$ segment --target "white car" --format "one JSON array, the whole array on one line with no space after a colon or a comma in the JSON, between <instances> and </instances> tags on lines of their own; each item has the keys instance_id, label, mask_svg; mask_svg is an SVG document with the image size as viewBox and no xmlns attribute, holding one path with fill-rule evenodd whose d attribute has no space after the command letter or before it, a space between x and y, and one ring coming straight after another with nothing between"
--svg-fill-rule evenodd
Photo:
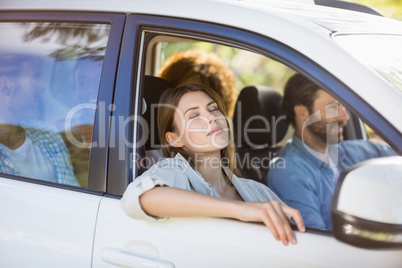
<instances>
[{"instance_id":1,"label":"white car","mask_svg":"<svg viewBox=\"0 0 402 268\"><path fill-rule=\"evenodd\" d=\"M0 267L308 267L402 267L402 136L402 23L379 15L316 4L312 1L224 0L113 0L38 0L0 0L0 90L1 108L0 142ZM149 163L143 164L145 152L156 139L153 124L142 117L143 111L153 114L152 103L148 103L147 96L160 97L152 83L164 86L156 77L160 65L173 50L195 46L213 48L217 51L229 48L247 59L238 57L236 75L259 72L268 76L275 71L283 81L292 72L302 73L317 83L347 106L353 116L345 134L346 139L367 139L366 130L368 126L397 152L398 156L373 160L359 164L341 175L335 195L333 209L334 231L308 230L304 234L294 230L299 244L286 247L276 241L265 225L218 218L172 218L159 224L129 218L120 208L120 199L127 186ZM14 171L7 160L5 125L25 129L26 135L35 144L37 129L59 141L64 138L66 146L40 145L41 153L61 158L54 163L56 172L44 177L26 169L22 174ZM9 93L4 85L26 84L37 91ZM272 69L256 69L256 63L272 61ZM23 168L42 166L29 158ZM281 92L283 84L263 84ZM374 204L367 210L361 210L362 203ZM66 179L72 169L75 179Z\"/></svg>"}]
</instances>

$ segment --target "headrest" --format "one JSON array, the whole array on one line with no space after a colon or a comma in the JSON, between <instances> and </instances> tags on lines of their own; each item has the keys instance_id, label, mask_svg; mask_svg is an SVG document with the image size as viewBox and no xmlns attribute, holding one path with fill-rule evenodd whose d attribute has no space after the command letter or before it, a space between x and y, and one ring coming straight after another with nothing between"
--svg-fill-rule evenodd
<instances>
[{"instance_id":1,"label":"headrest","mask_svg":"<svg viewBox=\"0 0 402 268\"><path fill-rule=\"evenodd\" d=\"M237 100L233 118L234 137L235 139L236 147L241 148L253 148L253 149L269 147L275 147L275 145L283 139L286 134L288 126L284 119L280 117L280 107L282 99L282 96L272 88L265 86L247 86L240 93Z\"/></svg>"},{"instance_id":2,"label":"headrest","mask_svg":"<svg viewBox=\"0 0 402 268\"><path fill-rule=\"evenodd\" d=\"M151 76L145 76L143 84L143 98L146 104L146 110L143 116L146 121L148 128L149 132L145 146L146 150L159 149L160 142L158 134L157 121L157 116L158 106L159 100L162 93L167 89L174 86L162 78Z\"/></svg>"}]
</instances>

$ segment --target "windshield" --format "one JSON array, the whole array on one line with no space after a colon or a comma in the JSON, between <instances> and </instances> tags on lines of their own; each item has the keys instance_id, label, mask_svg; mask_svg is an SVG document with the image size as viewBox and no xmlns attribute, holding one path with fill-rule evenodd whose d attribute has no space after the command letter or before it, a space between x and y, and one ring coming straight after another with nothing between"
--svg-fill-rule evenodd
<instances>
[{"instance_id":1,"label":"windshield","mask_svg":"<svg viewBox=\"0 0 402 268\"><path fill-rule=\"evenodd\" d=\"M402 36L382 35L339 35L334 37L338 44L340 45L359 60L370 67L383 77L397 89L402 93L402 54L401 50L402 46Z\"/></svg>"}]
</instances>

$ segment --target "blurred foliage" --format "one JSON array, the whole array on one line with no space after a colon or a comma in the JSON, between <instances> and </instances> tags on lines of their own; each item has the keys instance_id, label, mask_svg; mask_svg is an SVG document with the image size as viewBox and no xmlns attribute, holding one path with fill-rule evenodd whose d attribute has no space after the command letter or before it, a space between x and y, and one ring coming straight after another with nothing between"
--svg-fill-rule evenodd
<instances>
[{"instance_id":1,"label":"blurred foliage","mask_svg":"<svg viewBox=\"0 0 402 268\"><path fill-rule=\"evenodd\" d=\"M45 44L55 44L54 51L50 52L49 56L53 57L57 60L63 60L77 58L91 58L95 60L103 60L103 56L106 48L106 43L109 33L110 26L102 24L75 23L41 22L36 23L28 22L22 22L21 25L26 31L23 37L24 42L37 42Z\"/></svg>"},{"instance_id":2,"label":"blurred foliage","mask_svg":"<svg viewBox=\"0 0 402 268\"><path fill-rule=\"evenodd\" d=\"M108 27L94 27L90 24L72 23L61 23L53 22L31 23L30 22L21 24L31 27L30 31L26 33L24 37L25 41L31 41L35 39L41 38L45 43L52 39L56 39L58 43L65 44L71 42L71 39L82 40L83 38L86 42L93 43L103 38L108 36Z\"/></svg>"},{"instance_id":3,"label":"blurred foliage","mask_svg":"<svg viewBox=\"0 0 402 268\"><path fill-rule=\"evenodd\" d=\"M286 81L294 72L293 70L280 63L258 54L243 50L216 44L201 42L182 41L180 42L167 42L162 44L162 50L160 62L162 64L170 56L175 52L184 51L190 49L199 49L209 53L214 53L218 55L232 71L236 81L236 87L239 93L243 87L251 85L265 85L273 88L282 93Z\"/></svg>"},{"instance_id":4,"label":"blurred foliage","mask_svg":"<svg viewBox=\"0 0 402 268\"><path fill-rule=\"evenodd\" d=\"M87 46L73 45L68 46L66 45L65 47L58 49L55 50L49 55L59 61L61 61L75 59L79 58L80 59L84 59L89 58L95 61L103 61L106 48L106 46L92 48Z\"/></svg>"},{"instance_id":5,"label":"blurred foliage","mask_svg":"<svg viewBox=\"0 0 402 268\"><path fill-rule=\"evenodd\" d=\"M373 7L381 12L384 16L395 19L402 20L402 1L400 0L346 0L346 1L364 5Z\"/></svg>"}]
</instances>

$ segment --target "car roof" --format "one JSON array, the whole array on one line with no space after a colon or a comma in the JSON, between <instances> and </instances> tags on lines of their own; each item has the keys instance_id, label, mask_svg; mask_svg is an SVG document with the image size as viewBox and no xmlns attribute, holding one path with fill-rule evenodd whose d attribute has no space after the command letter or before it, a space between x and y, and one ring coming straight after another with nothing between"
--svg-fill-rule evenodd
<instances>
[{"instance_id":1,"label":"car roof","mask_svg":"<svg viewBox=\"0 0 402 268\"><path fill-rule=\"evenodd\" d=\"M215 0L145 0L51 0L2 0L0 10L57 10L113 12L148 14L160 15L194 19L226 24L242 28L246 25L254 25L256 31L262 26L269 27L268 23L265 25L253 24L259 16L263 16L268 22L279 17L281 21L299 21L301 27L312 27L317 26L333 31L374 32L377 28L384 32L383 24L387 24L388 33L402 32L394 23L387 19L379 16L374 19L369 15L353 11L315 5L313 0ZM245 20L238 20L243 17ZM359 19L359 23L355 22Z\"/></svg>"},{"instance_id":2,"label":"car roof","mask_svg":"<svg viewBox=\"0 0 402 268\"><path fill-rule=\"evenodd\" d=\"M312 0L300 0L296 1L282 0L184 0L53 0L1 0L0 10L52 11L50 10L112 12L148 14L203 21L234 27L263 35L280 42L308 57L337 77L341 77L343 82L358 95L363 97L371 106L382 114L389 121L402 132L402 120L398 115L402 113L400 92L387 85L381 77L377 76L368 68L362 68L362 63L350 55L338 44L333 39L333 34L381 34L402 35L402 22L379 16L354 11L315 5ZM345 66L349 66L350 70L346 70ZM377 93L381 88L381 94Z\"/></svg>"}]
</instances>

